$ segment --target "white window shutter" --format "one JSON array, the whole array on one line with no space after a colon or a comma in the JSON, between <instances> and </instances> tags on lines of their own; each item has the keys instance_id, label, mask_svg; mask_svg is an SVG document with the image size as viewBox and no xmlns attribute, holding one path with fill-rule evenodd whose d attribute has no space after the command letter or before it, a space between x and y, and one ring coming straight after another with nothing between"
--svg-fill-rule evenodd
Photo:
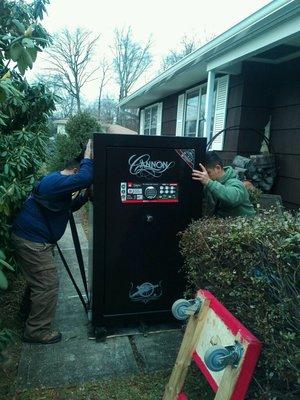
<instances>
[{"instance_id":1,"label":"white window shutter","mask_svg":"<svg viewBox=\"0 0 300 400\"><path fill-rule=\"evenodd\" d=\"M183 124L184 110L184 106L185 94L182 94L178 96L177 114L176 121L176 136L182 136L183 134Z\"/></svg>"},{"instance_id":2,"label":"white window shutter","mask_svg":"<svg viewBox=\"0 0 300 400\"><path fill-rule=\"evenodd\" d=\"M229 76L227 75L218 79L217 84L216 98L215 109L213 129L212 136L216 135L220 131L225 128L226 113L227 109L228 86L229 80ZM218 136L213 142L211 146L211 150L223 150L224 132Z\"/></svg>"},{"instance_id":3,"label":"white window shutter","mask_svg":"<svg viewBox=\"0 0 300 400\"><path fill-rule=\"evenodd\" d=\"M157 122L156 135L161 135L162 119L162 113L163 103L161 102L162 103L158 103L157 118Z\"/></svg>"},{"instance_id":4,"label":"white window shutter","mask_svg":"<svg viewBox=\"0 0 300 400\"><path fill-rule=\"evenodd\" d=\"M145 116L145 110L143 110L145 109L141 110L140 115L140 125L139 134L142 135L144 134L144 130Z\"/></svg>"}]
</instances>

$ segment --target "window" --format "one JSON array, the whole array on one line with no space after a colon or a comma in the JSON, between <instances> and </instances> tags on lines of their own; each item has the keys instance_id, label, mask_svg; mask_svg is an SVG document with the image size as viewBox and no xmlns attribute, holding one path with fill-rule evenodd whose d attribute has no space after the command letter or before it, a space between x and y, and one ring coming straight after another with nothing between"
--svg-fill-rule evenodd
<instances>
[{"instance_id":1,"label":"window","mask_svg":"<svg viewBox=\"0 0 300 400\"><path fill-rule=\"evenodd\" d=\"M162 103L158 103L154 105L141 110L140 121L140 134L145 135L160 135L161 133L162 108Z\"/></svg>"},{"instance_id":2,"label":"window","mask_svg":"<svg viewBox=\"0 0 300 400\"><path fill-rule=\"evenodd\" d=\"M204 122L206 94L206 85L202 85L202 86L187 92L185 101L184 118L184 128L183 135L189 137L202 137L204 130Z\"/></svg>"},{"instance_id":3,"label":"window","mask_svg":"<svg viewBox=\"0 0 300 400\"><path fill-rule=\"evenodd\" d=\"M151 107L145 109L145 117L144 130L143 134L146 135L156 135L157 123L157 119L158 105Z\"/></svg>"},{"instance_id":4,"label":"window","mask_svg":"<svg viewBox=\"0 0 300 400\"><path fill-rule=\"evenodd\" d=\"M205 111L207 92L207 84L202 85L184 92L178 96L176 124L176 136L199 137L203 137L205 133L204 131L205 119ZM212 118L210 126L210 132L208 140L219 132L223 130L225 126L227 107L227 101L229 81L229 76L226 75L216 79L212 101ZM223 148L224 132L215 137L210 149L216 150L220 150Z\"/></svg>"}]
</instances>

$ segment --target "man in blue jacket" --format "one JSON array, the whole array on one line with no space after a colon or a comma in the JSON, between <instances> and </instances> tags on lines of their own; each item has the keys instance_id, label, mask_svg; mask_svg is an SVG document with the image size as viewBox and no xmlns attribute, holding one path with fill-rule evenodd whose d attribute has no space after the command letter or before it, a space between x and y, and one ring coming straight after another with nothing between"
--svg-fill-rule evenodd
<instances>
[{"instance_id":1,"label":"man in blue jacket","mask_svg":"<svg viewBox=\"0 0 300 400\"><path fill-rule=\"evenodd\" d=\"M68 221L70 212L78 210L88 199L85 194L72 200L72 193L87 188L92 184L93 174L93 166L91 141L88 141L83 160L79 163L74 160L67 163L63 171L51 173L43 178L24 203L20 212L13 223L12 236L13 243L29 288L31 306L23 337L23 341L31 343L48 344L59 342L62 336L60 332L50 329L55 313L58 294L58 276L56 267L53 261L53 249L55 244L64 234Z\"/></svg>"}]
</instances>

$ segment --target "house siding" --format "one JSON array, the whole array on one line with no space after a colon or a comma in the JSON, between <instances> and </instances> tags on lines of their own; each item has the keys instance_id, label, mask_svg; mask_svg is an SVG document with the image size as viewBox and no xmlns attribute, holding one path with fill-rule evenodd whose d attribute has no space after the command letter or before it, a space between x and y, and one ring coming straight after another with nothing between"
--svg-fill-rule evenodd
<instances>
[{"instance_id":1,"label":"house siding","mask_svg":"<svg viewBox=\"0 0 300 400\"><path fill-rule=\"evenodd\" d=\"M226 125L227 130L224 143L224 149L220 154L225 163L230 163L236 154L247 156L259 153L263 138L253 130L263 131L271 116L271 150L276 156L276 160L279 170L277 179L272 192L281 195L284 203L289 208L298 208L300 204L300 82L299 78L300 58L281 64L275 65L249 62L244 63L241 75L230 77L230 83ZM229 129L238 124L239 129Z\"/></svg>"},{"instance_id":2,"label":"house siding","mask_svg":"<svg viewBox=\"0 0 300 400\"><path fill-rule=\"evenodd\" d=\"M274 188L274 193L280 194L289 208L298 208L300 205L300 80L299 76L300 66L300 58L277 66L274 70L273 78L274 84L271 91L272 103L271 142L278 160L279 170L279 177Z\"/></svg>"},{"instance_id":3,"label":"house siding","mask_svg":"<svg viewBox=\"0 0 300 400\"><path fill-rule=\"evenodd\" d=\"M176 120L177 112L178 94L174 95L172 95L163 99L163 104L162 125L162 135L169 136L174 136L176 131Z\"/></svg>"},{"instance_id":4,"label":"house siding","mask_svg":"<svg viewBox=\"0 0 300 400\"><path fill-rule=\"evenodd\" d=\"M241 74L230 76L226 119L226 132L223 151L218 152L226 164L230 164L237 154L246 156L259 153L263 138L255 131L263 132L271 116L271 151L275 153L279 170L275 185L272 192L281 195L285 205L290 208L298 208L300 204L300 81L299 77L300 65L300 58L280 64L266 64L254 62L244 62ZM175 136L178 97L182 91L163 99L162 130L162 135Z\"/></svg>"}]
</instances>

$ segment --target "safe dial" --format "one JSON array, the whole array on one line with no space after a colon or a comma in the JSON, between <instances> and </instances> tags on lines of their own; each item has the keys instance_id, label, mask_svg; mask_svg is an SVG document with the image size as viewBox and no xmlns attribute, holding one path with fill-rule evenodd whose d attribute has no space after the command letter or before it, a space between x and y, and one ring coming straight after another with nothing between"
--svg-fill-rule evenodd
<instances>
[{"instance_id":1,"label":"safe dial","mask_svg":"<svg viewBox=\"0 0 300 400\"><path fill-rule=\"evenodd\" d=\"M153 186L148 186L145 190L145 197L150 200L155 198L157 194L157 191L155 187Z\"/></svg>"}]
</instances>

